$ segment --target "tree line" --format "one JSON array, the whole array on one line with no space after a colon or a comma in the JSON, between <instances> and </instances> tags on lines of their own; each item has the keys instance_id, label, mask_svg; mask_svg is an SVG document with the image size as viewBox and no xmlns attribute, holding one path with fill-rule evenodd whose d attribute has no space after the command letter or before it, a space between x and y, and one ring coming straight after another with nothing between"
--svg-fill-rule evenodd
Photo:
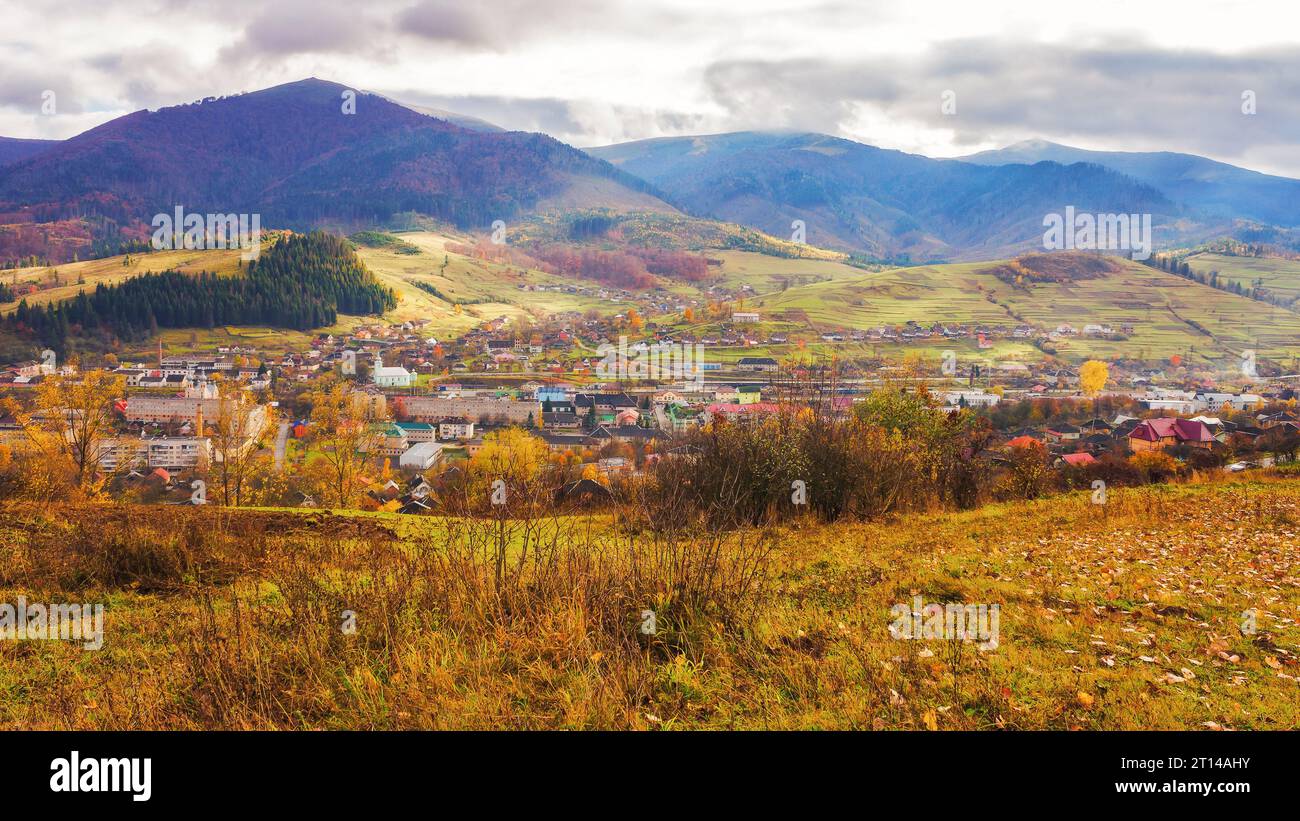
<instances>
[{"instance_id":1,"label":"tree line","mask_svg":"<svg viewBox=\"0 0 1300 821\"><path fill-rule=\"evenodd\" d=\"M1212 288L1284 308L1295 309L1300 301L1272 291L1264 285L1262 279L1258 278L1248 285L1239 280L1222 277L1218 270L1204 271L1195 271L1187 261L1168 255L1157 255L1146 261L1147 265L1176 275Z\"/></svg>"},{"instance_id":2,"label":"tree line","mask_svg":"<svg viewBox=\"0 0 1300 821\"><path fill-rule=\"evenodd\" d=\"M61 352L70 333L104 329L125 340L138 340L155 334L159 328L212 327L229 324L250 324L309 330L334 324L339 313L355 315L380 314L396 306L396 293L376 280L345 239L321 232L281 238L257 259L249 262L244 276L222 276L208 272L191 275L173 270L147 273L115 285L98 284L90 295L83 291L73 298L33 307L24 299L4 321L4 327Z\"/></svg>"}]
</instances>

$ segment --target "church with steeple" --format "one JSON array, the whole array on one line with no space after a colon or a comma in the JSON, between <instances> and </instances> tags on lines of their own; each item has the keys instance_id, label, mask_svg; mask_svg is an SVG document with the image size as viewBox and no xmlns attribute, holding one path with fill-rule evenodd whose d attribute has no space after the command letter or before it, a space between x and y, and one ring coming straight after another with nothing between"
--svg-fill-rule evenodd
<instances>
[{"instance_id":1,"label":"church with steeple","mask_svg":"<svg viewBox=\"0 0 1300 821\"><path fill-rule=\"evenodd\" d=\"M379 387L396 387L400 388L409 387L414 381L413 374L403 367L396 367L384 366L381 355L377 353L374 359L371 377L374 384Z\"/></svg>"}]
</instances>

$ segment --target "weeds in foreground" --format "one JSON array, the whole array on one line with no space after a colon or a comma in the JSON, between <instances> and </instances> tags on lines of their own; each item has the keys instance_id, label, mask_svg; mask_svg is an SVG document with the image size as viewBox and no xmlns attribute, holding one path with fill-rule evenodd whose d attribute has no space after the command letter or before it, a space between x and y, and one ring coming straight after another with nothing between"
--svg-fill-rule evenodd
<instances>
[{"instance_id":1,"label":"weeds in foreground","mask_svg":"<svg viewBox=\"0 0 1300 821\"><path fill-rule=\"evenodd\" d=\"M84 506L0 509L0 601L95 601L108 608L105 648L91 653L68 642L0 641L0 726L15 728L799 728L1277 728L1298 726L1300 488L1289 481L1117 489L1101 507L1084 494L871 523L796 522L784 527L713 530L644 513L420 519L177 508L162 521L151 508ZM996 650L957 641L896 640L887 633L890 607L915 596L935 602L979 602L1002 607L1002 634ZM641 631L645 609L654 612L654 633ZM1242 613L1258 625L1245 633Z\"/></svg>"}]
</instances>

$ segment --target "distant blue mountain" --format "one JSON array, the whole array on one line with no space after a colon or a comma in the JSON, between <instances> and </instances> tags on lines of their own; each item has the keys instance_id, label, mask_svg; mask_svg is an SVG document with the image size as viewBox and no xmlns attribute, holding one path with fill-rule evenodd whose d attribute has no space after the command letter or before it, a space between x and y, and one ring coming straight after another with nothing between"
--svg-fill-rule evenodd
<instances>
[{"instance_id":1,"label":"distant blue mountain","mask_svg":"<svg viewBox=\"0 0 1300 821\"><path fill-rule=\"evenodd\" d=\"M790 236L793 221L803 220L808 242L882 258L919 260L995 258L1041 246L1043 216L1073 204L1079 212L1153 214L1157 246L1200 240L1231 233L1237 220L1254 220L1289 226L1300 222L1279 193L1268 206L1258 192L1300 185L1297 181L1261 175L1202 159L1203 164L1218 166L1218 179L1205 167L1199 187L1191 173L1179 178L1171 161L1162 175L1156 162L1118 167L1098 161L1110 157L1075 157L1062 150L1057 156L1034 157L1030 151L1005 155L1005 163L986 153L979 161L934 159L814 133L782 132L740 132L703 136L654 139L588 149L590 153L655 186L678 205L697 215L739 222L779 236ZM1254 185L1254 195L1243 192L1247 184ZM1236 179L1246 180L1238 192Z\"/></svg>"},{"instance_id":2,"label":"distant blue mountain","mask_svg":"<svg viewBox=\"0 0 1300 821\"><path fill-rule=\"evenodd\" d=\"M1168 197L1212 216L1253 220L1289 228L1300 227L1300 180L1260 173L1196 155L1168 152L1123 152L1086 150L1042 140L1029 140L1006 147L962 157L963 161L986 165L1031 164L1048 161L1066 164L1084 162L1102 166L1130 176L1159 190Z\"/></svg>"}]
</instances>

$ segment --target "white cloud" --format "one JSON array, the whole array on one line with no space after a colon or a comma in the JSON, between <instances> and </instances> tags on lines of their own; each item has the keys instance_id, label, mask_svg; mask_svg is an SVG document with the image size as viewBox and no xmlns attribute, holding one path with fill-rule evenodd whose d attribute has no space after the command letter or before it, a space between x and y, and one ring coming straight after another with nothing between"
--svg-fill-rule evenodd
<instances>
[{"instance_id":1,"label":"white cloud","mask_svg":"<svg viewBox=\"0 0 1300 821\"><path fill-rule=\"evenodd\" d=\"M6 30L0 33L0 135L66 137L131 110L266 87L311 75L451 108L463 100L471 113L510 128L543 129L564 140L586 145L671 134L782 126L822 130L890 147L935 155L954 155L1035 135L1094 148L1187 150L1299 177L1296 57L1300 52L1300 14L1290 0L1201 4L1194 10L1180 0L1093 0L1086 4L1031 4L1006 0L895 3L869 0L559 0L555 2L428 0L289 0L271 8L253 0L147 0L143 3L39 0L6 9ZM1259 114L1251 121L1233 113L1239 85L1259 91ZM937 95L949 86L958 91L959 116L940 120ZM59 86L60 115L39 115L39 91Z\"/></svg>"}]
</instances>

